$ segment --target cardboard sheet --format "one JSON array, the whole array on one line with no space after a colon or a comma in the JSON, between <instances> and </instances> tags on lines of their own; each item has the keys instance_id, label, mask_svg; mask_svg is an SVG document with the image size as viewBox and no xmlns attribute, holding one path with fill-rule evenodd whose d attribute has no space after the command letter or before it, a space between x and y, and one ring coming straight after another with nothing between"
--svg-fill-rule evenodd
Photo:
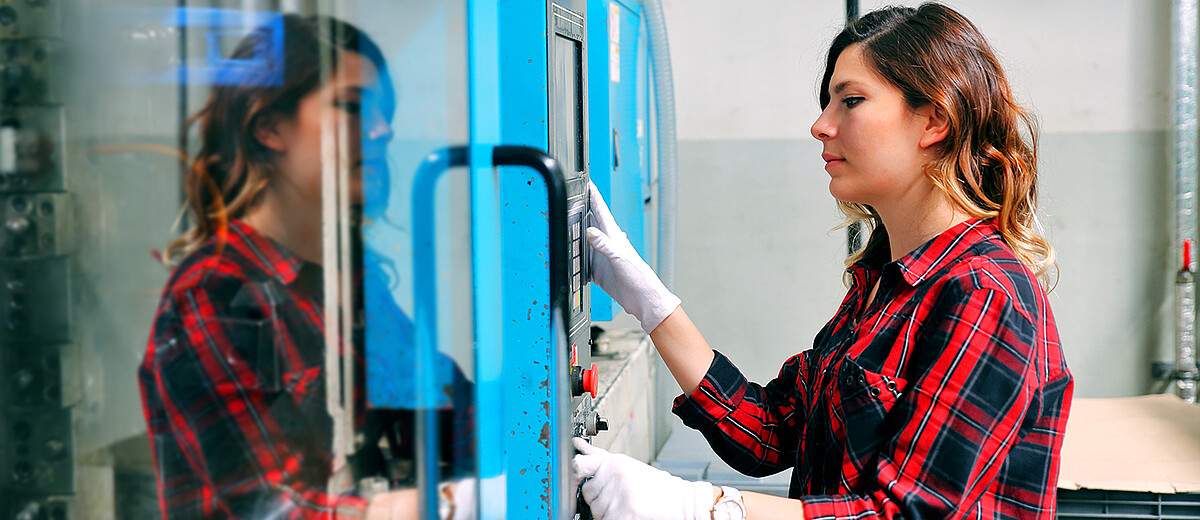
<instances>
[{"instance_id":1,"label":"cardboard sheet","mask_svg":"<svg viewBox=\"0 0 1200 520\"><path fill-rule=\"evenodd\" d=\"M1091 489L1164 493L1200 492L1200 405L1185 403L1173 395L1152 395L1128 398L1104 399L1075 399L1072 403L1063 445L1059 487L1069 489Z\"/></svg>"}]
</instances>

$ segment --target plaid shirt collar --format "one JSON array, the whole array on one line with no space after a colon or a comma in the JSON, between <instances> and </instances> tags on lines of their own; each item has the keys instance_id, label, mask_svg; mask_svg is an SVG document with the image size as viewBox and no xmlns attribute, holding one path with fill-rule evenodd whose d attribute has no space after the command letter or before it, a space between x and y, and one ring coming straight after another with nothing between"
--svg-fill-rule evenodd
<instances>
[{"instance_id":1,"label":"plaid shirt collar","mask_svg":"<svg viewBox=\"0 0 1200 520\"><path fill-rule=\"evenodd\" d=\"M305 261L301 258L239 219L229 219L229 225L226 246L231 247L238 251L259 269L275 278L285 286L290 284L296 280Z\"/></svg>"},{"instance_id":2,"label":"plaid shirt collar","mask_svg":"<svg viewBox=\"0 0 1200 520\"><path fill-rule=\"evenodd\" d=\"M892 269L898 270L905 282L915 288L932 275L951 263L974 245L987 239L997 232L992 218L985 219L971 218L950 228L918 247L910 253L894 261L888 261L889 253L887 247L879 248L851 266L848 270L855 284L859 285L871 280L871 273Z\"/></svg>"}]
</instances>

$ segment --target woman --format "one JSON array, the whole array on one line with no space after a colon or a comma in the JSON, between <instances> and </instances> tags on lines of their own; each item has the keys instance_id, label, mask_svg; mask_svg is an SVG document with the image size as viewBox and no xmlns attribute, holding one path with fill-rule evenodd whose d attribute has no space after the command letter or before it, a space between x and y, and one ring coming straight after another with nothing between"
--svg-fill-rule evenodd
<instances>
[{"instance_id":1,"label":"woman","mask_svg":"<svg viewBox=\"0 0 1200 520\"><path fill-rule=\"evenodd\" d=\"M582 491L598 518L1054 518L1058 457L1073 387L1044 290L1054 251L1037 230L1036 135L1030 116L1015 103L1003 72L985 39L965 17L943 5L931 3L915 8L884 8L848 25L832 42L821 87L821 113L811 131L822 144L830 191L849 220L864 222L872 231L868 244L848 261L848 296L808 350L787 360L778 377L765 386L748 383L728 359L711 349L673 296L632 249L601 202L588 237L598 254L592 256L594 280L641 321L685 394L676 399L674 411L688 425L701 431L724 461L747 475L762 476L793 468L789 499L682 481L630 459L579 443L576 470L587 478Z\"/></svg>"},{"instance_id":2,"label":"woman","mask_svg":"<svg viewBox=\"0 0 1200 520\"><path fill-rule=\"evenodd\" d=\"M274 27L262 28L244 39L233 52L235 60L280 56L282 61L234 84L215 86L205 108L192 120L199 123L201 147L185 180L187 205L194 227L167 247L165 258L174 268L164 291L139 376L164 518L416 518L416 491L410 490L367 496L333 485L333 426L325 390L325 346L322 286L322 179L329 160L322 153L323 133L333 133L339 145L338 175L347 175L351 204L361 206L365 168L372 183L387 181L383 151L390 140L394 93L380 48L354 26L330 18L287 15ZM384 435L394 451L411 450L411 413L366 413L361 388L355 388L356 432L363 437L350 461L352 481L371 476L393 477L378 446ZM469 396L462 374L450 363L444 363L443 380L454 382L458 397ZM407 318L397 309L389 314L398 330L406 331ZM282 31L282 48L263 51L273 40L266 31ZM411 338L398 334L397 350L411 344ZM469 417L469 403L455 410Z\"/></svg>"}]
</instances>

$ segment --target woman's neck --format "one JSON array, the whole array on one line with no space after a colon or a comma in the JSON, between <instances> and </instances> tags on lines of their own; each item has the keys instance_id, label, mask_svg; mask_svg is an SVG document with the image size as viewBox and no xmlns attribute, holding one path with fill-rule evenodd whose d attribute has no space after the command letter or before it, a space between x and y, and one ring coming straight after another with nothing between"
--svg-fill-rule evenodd
<instances>
[{"instance_id":1,"label":"woman's neck","mask_svg":"<svg viewBox=\"0 0 1200 520\"><path fill-rule=\"evenodd\" d=\"M927 192L908 201L902 199L886 207L876 207L888 236L891 261L897 260L907 255L921 245L956 225L970 219L969 215L960 210L939 190L930 184Z\"/></svg>"},{"instance_id":2,"label":"woman's neck","mask_svg":"<svg viewBox=\"0 0 1200 520\"><path fill-rule=\"evenodd\" d=\"M323 258L321 212L319 207L300 211L286 209L296 207L285 203L279 193L269 188L263 192L262 199L241 218L241 219L261 234L268 237L305 261L321 265Z\"/></svg>"}]
</instances>

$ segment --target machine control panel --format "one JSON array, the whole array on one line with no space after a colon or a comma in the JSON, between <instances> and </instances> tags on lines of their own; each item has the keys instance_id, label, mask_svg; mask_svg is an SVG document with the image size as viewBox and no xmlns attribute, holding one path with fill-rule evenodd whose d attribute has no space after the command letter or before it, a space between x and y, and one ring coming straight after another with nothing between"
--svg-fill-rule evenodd
<instances>
[{"instance_id":1,"label":"machine control panel","mask_svg":"<svg viewBox=\"0 0 1200 520\"><path fill-rule=\"evenodd\" d=\"M585 233L590 207L589 198L587 45L586 38L586 2L582 0L549 0L547 4L547 34L549 106L549 134L550 152L560 163L567 179L569 249L567 253L569 280L568 358L572 384L571 419L575 435L589 437L604 429L607 424L593 412L592 401L596 395L598 378L591 360L591 300L588 263L589 249Z\"/></svg>"}]
</instances>

